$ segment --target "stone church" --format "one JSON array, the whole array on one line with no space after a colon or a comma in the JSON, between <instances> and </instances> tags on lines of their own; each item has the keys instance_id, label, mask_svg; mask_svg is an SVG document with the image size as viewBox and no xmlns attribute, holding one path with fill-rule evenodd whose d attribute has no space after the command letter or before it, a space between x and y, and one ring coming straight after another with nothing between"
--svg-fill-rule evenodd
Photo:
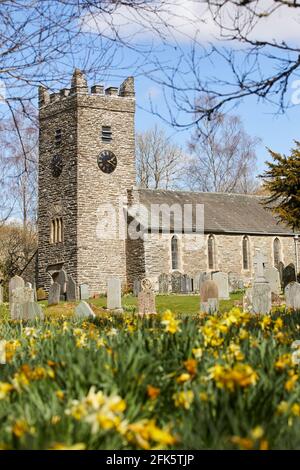
<instances>
[{"instance_id":1,"label":"stone church","mask_svg":"<svg viewBox=\"0 0 300 470\"><path fill-rule=\"evenodd\" d=\"M77 68L73 75L70 88L51 94L42 86L39 90L39 180L37 285L47 290L62 270L72 277L78 287L83 284L89 285L89 295L105 292L108 277L119 276L124 287L131 288L135 279L150 277L155 283L160 273L170 274L176 270L192 277L203 271L233 271L246 280L251 278L253 271L252 261L256 250L261 249L270 265L287 264L294 262L294 244L292 231L280 224L261 204L261 198L253 195L187 192L141 189L136 188L135 159L135 100L134 81L132 77L127 78L119 88L94 85L89 91L85 75ZM196 219L197 209L200 214L198 224ZM154 207L154 216L148 217Z\"/></svg>"}]
</instances>

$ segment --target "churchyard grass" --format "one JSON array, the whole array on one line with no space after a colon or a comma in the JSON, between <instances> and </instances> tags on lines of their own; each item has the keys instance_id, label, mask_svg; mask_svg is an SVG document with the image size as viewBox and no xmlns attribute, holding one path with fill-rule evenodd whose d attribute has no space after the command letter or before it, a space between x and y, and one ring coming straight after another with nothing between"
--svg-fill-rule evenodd
<instances>
[{"instance_id":1,"label":"churchyard grass","mask_svg":"<svg viewBox=\"0 0 300 470\"><path fill-rule=\"evenodd\" d=\"M62 305L54 307L44 321L24 323L9 320L1 309L0 334L6 341L7 364L0 365L0 448L7 449L151 449L155 448L202 449L264 449L288 448L295 449L300 447L300 392L299 367L292 358L291 343L299 337L300 314L279 311L265 316L255 316L243 313L237 308L217 316L191 315L177 316L169 311L147 318L138 318L133 314L113 315L101 312L94 320L77 321L63 314Z\"/></svg>"}]
</instances>

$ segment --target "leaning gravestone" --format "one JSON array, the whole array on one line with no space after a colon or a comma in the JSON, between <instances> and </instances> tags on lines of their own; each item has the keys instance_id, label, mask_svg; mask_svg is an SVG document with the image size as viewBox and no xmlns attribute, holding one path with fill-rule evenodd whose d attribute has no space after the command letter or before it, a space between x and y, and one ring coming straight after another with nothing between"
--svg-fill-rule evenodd
<instances>
[{"instance_id":1,"label":"leaning gravestone","mask_svg":"<svg viewBox=\"0 0 300 470\"><path fill-rule=\"evenodd\" d=\"M133 282L133 294L136 298L141 290L141 281L137 279L136 278Z\"/></svg>"},{"instance_id":2,"label":"leaning gravestone","mask_svg":"<svg viewBox=\"0 0 300 470\"><path fill-rule=\"evenodd\" d=\"M68 276L68 278L66 288L66 295L67 301L76 301L77 299L77 287L75 282L72 276Z\"/></svg>"},{"instance_id":3,"label":"leaning gravestone","mask_svg":"<svg viewBox=\"0 0 300 470\"><path fill-rule=\"evenodd\" d=\"M285 291L286 307L293 310L299 310L300 312L300 285L299 283L295 281L290 283L286 286Z\"/></svg>"},{"instance_id":4,"label":"leaning gravestone","mask_svg":"<svg viewBox=\"0 0 300 470\"><path fill-rule=\"evenodd\" d=\"M171 283L172 293L181 293L181 278L182 276L180 272L176 271L172 273L171 278Z\"/></svg>"},{"instance_id":5,"label":"leaning gravestone","mask_svg":"<svg viewBox=\"0 0 300 470\"><path fill-rule=\"evenodd\" d=\"M267 282L269 282L271 288L271 292L278 295L280 294L281 290L280 275L278 269L275 267L270 266L265 269L265 275Z\"/></svg>"},{"instance_id":6,"label":"leaning gravestone","mask_svg":"<svg viewBox=\"0 0 300 470\"><path fill-rule=\"evenodd\" d=\"M282 278L283 288L284 288L290 283L296 281L295 267L293 263L288 264L283 270Z\"/></svg>"},{"instance_id":7,"label":"leaning gravestone","mask_svg":"<svg viewBox=\"0 0 300 470\"><path fill-rule=\"evenodd\" d=\"M138 311L139 315L143 315L156 314L155 297L155 295L152 288L152 284L150 280L146 278L141 281L141 284L142 290L139 294L138 299Z\"/></svg>"},{"instance_id":8,"label":"leaning gravestone","mask_svg":"<svg viewBox=\"0 0 300 470\"><path fill-rule=\"evenodd\" d=\"M119 278L109 278L107 281L107 309L116 311L123 312L121 301L121 282Z\"/></svg>"},{"instance_id":9,"label":"leaning gravestone","mask_svg":"<svg viewBox=\"0 0 300 470\"><path fill-rule=\"evenodd\" d=\"M76 306L75 311L75 317L79 319L90 318L95 318L96 316L95 314L89 305L86 301L82 301Z\"/></svg>"},{"instance_id":10,"label":"leaning gravestone","mask_svg":"<svg viewBox=\"0 0 300 470\"><path fill-rule=\"evenodd\" d=\"M211 314L217 312L219 307L219 298L218 287L216 283L212 280L209 280L204 282L201 286L200 291L200 300L201 298L200 310L203 312Z\"/></svg>"},{"instance_id":11,"label":"leaning gravestone","mask_svg":"<svg viewBox=\"0 0 300 470\"><path fill-rule=\"evenodd\" d=\"M56 281L60 286L60 300L66 300L66 292L67 288L68 276L65 270L63 269L61 269L55 279L55 283Z\"/></svg>"},{"instance_id":12,"label":"leaning gravestone","mask_svg":"<svg viewBox=\"0 0 300 470\"><path fill-rule=\"evenodd\" d=\"M223 272L217 272L212 274L212 280L217 284L218 288L218 295L219 299L224 299L228 300L230 298L229 293L228 274Z\"/></svg>"},{"instance_id":13,"label":"leaning gravestone","mask_svg":"<svg viewBox=\"0 0 300 470\"><path fill-rule=\"evenodd\" d=\"M86 284L81 284L80 287L80 298L81 300L85 300L89 299L90 295L89 297L89 286Z\"/></svg>"},{"instance_id":14,"label":"leaning gravestone","mask_svg":"<svg viewBox=\"0 0 300 470\"><path fill-rule=\"evenodd\" d=\"M9 284L9 300L10 302L11 295L13 290L14 290L17 288L21 288L25 287L25 283L23 279L19 276L17 276L17 275L10 279Z\"/></svg>"},{"instance_id":15,"label":"leaning gravestone","mask_svg":"<svg viewBox=\"0 0 300 470\"><path fill-rule=\"evenodd\" d=\"M159 275L158 281L159 289L159 293L164 294L168 294L169 290L169 278L168 274L163 273Z\"/></svg>"},{"instance_id":16,"label":"leaning gravestone","mask_svg":"<svg viewBox=\"0 0 300 470\"><path fill-rule=\"evenodd\" d=\"M50 286L48 296L48 304L49 306L58 304L60 300L60 293L61 287L59 283L55 282Z\"/></svg>"}]
</instances>

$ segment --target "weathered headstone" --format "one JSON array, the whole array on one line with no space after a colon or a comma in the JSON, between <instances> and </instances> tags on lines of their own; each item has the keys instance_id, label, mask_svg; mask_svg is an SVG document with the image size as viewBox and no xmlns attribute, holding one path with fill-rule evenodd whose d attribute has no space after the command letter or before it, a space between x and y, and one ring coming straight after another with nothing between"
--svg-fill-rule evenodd
<instances>
[{"instance_id":1,"label":"weathered headstone","mask_svg":"<svg viewBox=\"0 0 300 470\"><path fill-rule=\"evenodd\" d=\"M207 280L201 285L200 292L200 297L201 301L200 308L201 311L207 313L216 313L219 307L219 298L218 287L216 283L212 280Z\"/></svg>"},{"instance_id":2,"label":"weathered headstone","mask_svg":"<svg viewBox=\"0 0 300 470\"><path fill-rule=\"evenodd\" d=\"M266 314L270 312L272 304L271 303L271 288L269 284L261 282L262 283L254 283L252 290L252 303L253 313L258 314Z\"/></svg>"},{"instance_id":3,"label":"weathered headstone","mask_svg":"<svg viewBox=\"0 0 300 470\"><path fill-rule=\"evenodd\" d=\"M50 286L48 296L48 304L49 306L58 304L60 300L60 295L61 285L56 282L55 282Z\"/></svg>"},{"instance_id":4,"label":"weathered headstone","mask_svg":"<svg viewBox=\"0 0 300 470\"><path fill-rule=\"evenodd\" d=\"M38 288L36 293L37 297L38 302L39 301L46 300L47 298L47 293L43 288L39 288L39 290Z\"/></svg>"},{"instance_id":5,"label":"weathered headstone","mask_svg":"<svg viewBox=\"0 0 300 470\"><path fill-rule=\"evenodd\" d=\"M172 293L181 293L181 279L182 275L180 272L176 271L174 271L171 276L171 283Z\"/></svg>"},{"instance_id":6,"label":"weathered headstone","mask_svg":"<svg viewBox=\"0 0 300 470\"><path fill-rule=\"evenodd\" d=\"M182 294L186 294L190 292L191 290L191 286L190 279L188 275L185 274L181 276L181 286L180 291Z\"/></svg>"},{"instance_id":7,"label":"weathered headstone","mask_svg":"<svg viewBox=\"0 0 300 470\"><path fill-rule=\"evenodd\" d=\"M265 274L266 263L266 259L264 255L258 250L257 250L253 260L254 272L254 282L263 283L267 282L266 281Z\"/></svg>"},{"instance_id":8,"label":"weathered headstone","mask_svg":"<svg viewBox=\"0 0 300 470\"><path fill-rule=\"evenodd\" d=\"M95 314L89 305L86 301L82 301L76 306L75 311L75 317L79 319L90 318L95 318L96 315Z\"/></svg>"},{"instance_id":9,"label":"weathered headstone","mask_svg":"<svg viewBox=\"0 0 300 470\"><path fill-rule=\"evenodd\" d=\"M68 278L66 288L66 297L68 301L76 301L77 299L77 287L75 282L72 276L68 276Z\"/></svg>"},{"instance_id":10,"label":"weathered headstone","mask_svg":"<svg viewBox=\"0 0 300 470\"><path fill-rule=\"evenodd\" d=\"M89 299L90 295L89 294L89 286L86 284L81 284L80 287L80 298L81 300L85 300Z\"/></svg>"},{"instance_id":11,"label":"weathered headstone","mask_svg":"<svg viewBox=\"0 0 300 470\"><path fill-rule=\"evenodd\" d=\"M243 307L245 312L256 314L267 314L270 312L272 304L271 299L271 289L269 283L263 282L259 283L254 283L253 287L246 290L243 301Z\"/></svg>"},{"instance_id":12,"label":"weathered headstone","mask_svg":"<svg viewBox=\"0 0 300 470\"><path fill-rule=\"evenodd\" d=\"M133 294L136 298L141 290L141 281L137 279L136 278L133 282Z\"/></svg>"},{"instance_id":13,"label":"weathered headstone","mask_svg":"<svg viewBox=\"0 0 300 470\"><path fill-rule=\"evenodd\" d=\"M282 279L283 288L284 288L290 283L296 281L295 267L293 263L288 264L283 270Z\"/></svg>"},{"instance_id":14,"label":"weathered headstone","mask_svg":"<svg viewBox=\"0 0 300 470\"><path fill-rule=\"evenodd\" d=\"M0 285L0 304L4 303L3 302L3 287L4 286Z\"/></svg>"},{"instance_id":15,"label":"weathered headstone","mask_svg":"<svg viewBox=\"0 0 300 470\"><path fill-rule=\"evenodd\" d=\"M168 274L163 273L159 276L158 280L159 288L159 293L163 294L167 294L169 291L169 278Z\"/></svg>"},{"instance_id":16,"label":"weathered headstone","mask_svg":"<svg viewBox=\"0 0 300 470\"><path fill-rule=\"evenodd\" d=\"M265 269L265 275L267 282L269 282L271 288L271 292L275 293L276 294L280 294L281 290L280 275L278 270L276 267L270 266Z\"/></svg>"},{"instance_id":17,"label":"weathered headstone","mask_svg":"<svg viewBox=\"0 0 300 470\"><path fill-rule=\"evenodd\" d=\"M121 280L118 278L109 278L107 281L107 309L121 312L123 311L121 301Z\"/></svg>"},{"instance_id":18,"label":"weathered headstone","mask_svg":"<svg viewBox=\"0 0 300 470\"><path fill-rule=\"evenodd\" d=\"M285 293L286 307L295 310L299 310L300 312L300 285L299 283L294 281L294 282L289 283L286 287L284 293Z\"/></svg>"},{"instance_id":19,"label":"weathered headstone","mask_svg":"<svg viewBox=\"0 0 300 470\"><path fill-rule=\"evenodd\" d=\"M238 290L244 290L245 286L244 281L243 279L239 279L237 283Z\"/></svg>"},{"instance_id":20,"label":"weathered headstone","mask_svg":"<svg viewBox=\"0 0 300 470\"><path fill-rule=\"evenodd\" d=\"M10 310L11 318L15 320L33 320L37 318L43 319L43 313L41 308L34 300L34 290L29 287L18 287L13 290L11 294L10 305Z\"/></svg>"},{"instance_id":21,"label":"weathered headstone","mask_svg":"<svg viewBox=\"0 0 300 470\"><path fill-rule=\"evenodd\" d=\"M10 279L9 284L9 302L11 298L12 291L17 288L21 288L25 287L25 283L23 279L19 276L17 276L17 275Z\"/></svg>"},{"instance_id":22,"label":"weathered headstone","mask_svg":"<svg viewBox=\"0 0 300 470\"><path fill-rule=\"evenodd\" d=\"M229 290L230 293L235 292L239 289L238 284L238 274L234 272L230 271L228 274L228 278Z\"/></svg>"},{"instance_id":23,"label":"weathered headstone","mask_svg":"<svg viewBox=\"0 0 300 470\"><path fill-rule=\"evenodd\" d=\"M228 278L228 274L223 272L217 272L212 274L212 280L217 284L218 290L218 295L219 299L229 299L229 291Z\"/></svg>"},{"instance_id":24,"label":"weathered headstone","mask_svg":"<svg viewBox=\"0 0 300 470\"><path fill-rule=\"evenodd\" d=\"M139 294L138 299L138 311L139 315L141 315L156 314L155 297L155 295L152 289L152 284L150 280L146 278L141 281L141 284L142 290Z\"/></svg>"}]
</instances>

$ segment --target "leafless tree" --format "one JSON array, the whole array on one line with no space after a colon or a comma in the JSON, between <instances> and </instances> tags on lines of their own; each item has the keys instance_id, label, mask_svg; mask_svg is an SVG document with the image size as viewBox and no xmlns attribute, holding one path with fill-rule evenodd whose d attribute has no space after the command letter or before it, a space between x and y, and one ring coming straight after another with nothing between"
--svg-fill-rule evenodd
<instances>
[{"instance_id":1,"label":"leafless tree","mask_svg":"<svg viewBox=\"0 0 300 470\"><path fill-rule=\"evenodd\" d=\"M157 126L152 129L143 133L137 134L136 139L136 148L137 182L139 186L143 188L160 189L171 189L177 187L181 178L181 173L184 157L181 148L171 143L164 130L160 129Z\"/></svg>"},{"instance_id":2,"label":"leafless tree","mask_svg":"<svg viewBox=\"0 0 300 470\"><path fill-rule=\"evenodd\" d=\"M4 221L9 218L16 218L22 220L22 224L25 230L29 222L34 224L36 217L37 183L38 143L38 132L35 109L27 104L26 111L20 105L14 109L11 109L11 113L0 122L0 172L2 176L2 183L0 199L0 220Z\"/></svg>"},{"instance_id":3,"label":"leafless tree","mask_svg":"<svg viewBox=\"0 0 300 470\"><path fill-rule=\"evenodd\" d=\"M250 137L244 130L241 120L238 116L234 116L223 114L219 112L214 114L214 118L210 120L206 118L201 121L201 126L195 131L189 144L191 152L191 156L188 163L186 173L186 180L190 189L204 191L250 193L254 192L257 188L257 184L254 177L254 173L256 161L256 154L255 152L259 139Z\"/></svg>"},{"instance_id":4,"label":"leafless tree","mask_svg":"<svg viewBox=\"0 0 300 470\"><path fill-rule=\"evenodd\" d=\"M289 38L289 30L294 31L300 17L293 17L291 13L300 14L300 2L291 0L204 0L197 5L203 8L202 12L205 24L213 25L213 33L209 41L202 41L201 31L196 29L192 45L188 50L179 51L176 63L161 68L160 72L152 75L153 80L163 87L167 105L172 100L175 107L168 106L168 114L163 114L152 102L151 107L153 112L178 127L191 127L199 124L202 119L212 116L215 111L229 110L239 102L252 96L261 101L274 105L274 112L285 112L287 108L294 104L288 94L298 82L292 82L299 77L300 67L300 42L294 37ZM208 94L213 100L200 105L194 98L202 94ZM276 30L285 19L285 38L283 34L284 28ZM218 64L221 73L215 73L214 64ZM297 105L300 101L297 94Z\"/></svg>"}]
</instances>

